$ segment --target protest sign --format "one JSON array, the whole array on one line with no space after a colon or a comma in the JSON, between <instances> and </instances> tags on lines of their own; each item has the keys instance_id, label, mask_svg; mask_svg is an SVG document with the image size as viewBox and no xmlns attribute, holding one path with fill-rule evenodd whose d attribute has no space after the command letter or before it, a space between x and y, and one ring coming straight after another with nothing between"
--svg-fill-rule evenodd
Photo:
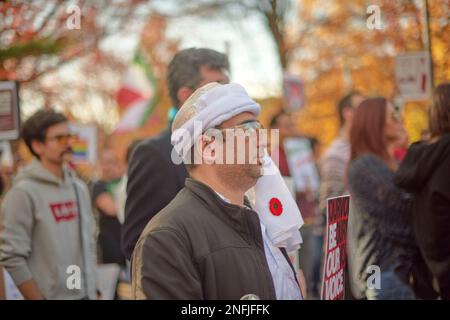
<instances>
[{"instance_id":1,"label":"protest sign","mask_svg":"<svg viewBox=\"0 0 450 320\"><path fill-rule=\"evenodd\" d=\"M430 99L432 90L431 81L431 76L430 57L428 51L421 51L417 52L411 52L396 56L395 71L396 86L400 96L404 102L425 100Z\"/></svg>"},{"instance_id":2,"label":"protest sign","mask_svg":"<svg viewBox=\"0 0 450 320\"><path fill-rule=\"evenodd\" d=\"M317 169L314 162L310 141L307 138L295 137L285 139L284 143L284 147L286 154L290 173L294 181L296 191L301 192L309 191L314 192L318 192L319 188L319 179Z\"/></svg>"},{"instance_id":3,"label":"protest sign","mask_svg":"<svg viewBox=\"0 0 450 320\"><path fill-rule=\"evenodd\" d=\"M305 96L304 95L304 87L303 82L300 77L293 75L289 74L285 74L283 78L283 88L284 102L287 109L291 111L297 111L301 109L304 105Z\"/></svg>"},{"instance_id":4,"label":"protest sign","mask_svg":"<svg viewBox=\"0 0 450 320\"><path fill-rule=\"evenodd\" d=\"M19 106L18 86L17 82L13 81L0 81L0 140L14 140L19 138L20 113Z\"/></svg>"},{"instance_id":5,"label":"protest sign","mask_svg":"<svg viewBox=\"0 0 450 320\"><path fill-rule=\"evenodd\" d=\"M344 300L345 269L347 264L346 246L347 242L347 228L349 212L350 196L339 197L327 199L327 226L326 249L324 261L322 291L322 300Z\"/></svg>"},{"instance_id":6,"label":"protest sign","mask_svg":"<svg viewBox=\"0 0 450 320\"><path fill-rule=\"evenodd\" d=\"M74 140L72 144L73 156L73 163L88 163L94 165L97 160L97 129L95 125L90 125L74 123L70 123L70 131L74 136Z\"/></svg>"}]
</instances>

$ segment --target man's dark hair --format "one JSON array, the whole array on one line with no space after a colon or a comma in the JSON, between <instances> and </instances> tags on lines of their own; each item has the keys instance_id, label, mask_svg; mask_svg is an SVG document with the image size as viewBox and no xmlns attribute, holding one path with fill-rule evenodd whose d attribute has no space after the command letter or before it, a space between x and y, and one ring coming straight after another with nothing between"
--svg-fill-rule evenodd
<instances>
[{"instance_id":1,"label":"man's dark hair","mask_svg":"<svg viewBox=\"0 0 450 320\"><path fill-rule=\"evenodd\" d=\"M227 56L224 54L211 49L203 48L189 48L178 52L174 57L168 66L167 79L167 83L171 100L175 107L180 107L180 102L177 96L178 90L183 87L187 87L195 91L202 79L200 72L201 65L213 69L222 69L229 70L229 62Z\"/></svg>"},{"instance_id":2,"label":"man's dark hair","mask_svg":"<svg viewBox=\"0 0 450 320\"><path fill-rule=\"evenodd\" d=\"M32 147L32 141L35 140L42 142L44 142L46 138L46 134L49 127L53 126L60 123L67 122L67 118L62 114L54 111L55 110L40 110L35 113L29 118L25 122L22 128L21 135L31 153L36 157L40 160L40 158L35 152Z\"/></svg>"},{"instance_id":3,"label":"man's dark hair","mask_svg":"<svg viewBox=\"0 0 450 320\"><path fill-rule=\"evenodd\" d=\"M352 98L356 95L361 95L361 93L357 91L353 91L349 93L342 98L341 99L338 104L338 112L340 124L341 128L345 123L345 120L343 114L345 109L356 107L352 105Z\"/></svg>"},{"instance_id":4,"label":"man's dark hair","mask_svg":"<svg viewBox=\"0 0 450 320\"><path fill-rule=\"evenodd\" d=\"M285 115L289 116L289 113L283 109L282 110L275 114L271 119L269 124L270 128L272 128L276 127L278 122L279 118Z\"/></svg>"},{"instance_id":5,"label":"man's dark hair","mask_svg":"<svg viewBox=\"0 0 450 320\"><path fill-rule=\"evenodd\" d=\"M433 103L429 110L429 124L430 132L432 137L438 137L448 133L450 133L450 82L441 84L433 91Z\"/></svg>"}]
</instances>

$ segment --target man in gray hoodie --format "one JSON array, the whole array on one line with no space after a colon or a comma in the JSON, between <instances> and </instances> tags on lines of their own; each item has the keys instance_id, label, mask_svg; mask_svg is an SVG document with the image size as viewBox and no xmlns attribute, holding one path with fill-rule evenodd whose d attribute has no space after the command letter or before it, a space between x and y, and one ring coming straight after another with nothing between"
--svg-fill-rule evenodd
<instances>
[{"instance_id":1,"label":"man in gray hoodie","mask_svg":"<svg viewBox=\"0 0 450 320\"><path fill-rule=\"evenodd\" d=\"M95 232L95 221L92 213L90 197L87 187L65 164L71 153L71 137L66 116L51 110L40 110L25 122L22 129L22 137L35 159L17 176L13 188L6 194L2 207L0 239L0 263L9 273L25 299L96 299L95 271L96 263Z\"/></svg>"}]
</instances>

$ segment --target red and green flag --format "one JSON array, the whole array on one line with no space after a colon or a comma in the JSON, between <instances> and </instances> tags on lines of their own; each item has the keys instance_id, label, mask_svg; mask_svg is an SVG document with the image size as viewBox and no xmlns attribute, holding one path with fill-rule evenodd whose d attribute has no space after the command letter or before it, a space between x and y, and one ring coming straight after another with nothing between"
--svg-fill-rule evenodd
<instances>
[{"instance_id":1,"label":"red and green flag","mask_svg":"<svg viewBox=\"0 0 450 320\"><path fill-rule=\"evenodd\" d=\"M152 71L150 66L138 50L133 58L133 62L124 75L121 86L117 93L117 102L121 111L121 117L114 130L114 133L119 133L128 132L139 128L145 125L153 112L159 100L159 94L157 86L157 81Z\"/></svg>"}]
</instances>

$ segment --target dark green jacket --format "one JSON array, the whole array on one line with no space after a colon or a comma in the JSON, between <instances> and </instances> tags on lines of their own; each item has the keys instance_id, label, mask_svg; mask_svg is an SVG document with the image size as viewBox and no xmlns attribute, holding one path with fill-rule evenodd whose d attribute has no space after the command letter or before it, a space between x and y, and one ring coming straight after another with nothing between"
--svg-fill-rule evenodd
<instances>
[{"instance_id":1,"label":"dark green jacket","mask_svg":"<svg viewBox=\"0 0 450 320\"><path fill-rule=\"evenodd\" d=\"M225 202L209 187L188 177L185 186L170 203L149 222L139 239L132 257L132 271L133 293L136 299L228 299L237 300L248 294L253 294L262 299L276 299L275 292L268 264L266 260L258 215L252 210Z\"/></svg>"}]
</instances>

